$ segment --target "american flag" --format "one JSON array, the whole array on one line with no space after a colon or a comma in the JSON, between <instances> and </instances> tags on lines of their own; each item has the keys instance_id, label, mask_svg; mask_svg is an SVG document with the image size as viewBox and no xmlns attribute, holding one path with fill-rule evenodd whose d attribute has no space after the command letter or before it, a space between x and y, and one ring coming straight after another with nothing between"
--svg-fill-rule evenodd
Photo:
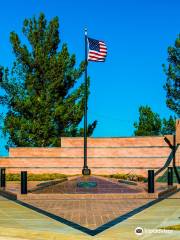
<instances>
[{"instance_id":1,"label":"american flag","mask_svg":"<svg viewBox=\"0 0 180 240\"><path fill-rule=\"evenodd\" d=\"M88 38L89 51L88 52L88 61L103 62L104 62L107 55L107 49L106 44L102 41L97 40L90 38Z\"/></svg>"}]
</instances>

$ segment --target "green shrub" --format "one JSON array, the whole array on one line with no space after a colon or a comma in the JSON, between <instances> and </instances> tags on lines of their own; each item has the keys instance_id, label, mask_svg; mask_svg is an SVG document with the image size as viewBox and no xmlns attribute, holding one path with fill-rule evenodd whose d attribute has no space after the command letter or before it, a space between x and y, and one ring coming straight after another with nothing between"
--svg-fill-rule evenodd
<instances>
[{"instance_id":1,"label":"green shrub","mask_svg":"<svg viewBox=\"0 0 180 240\"><path fill-rule=\"evenodd\" d=\"M67 176L63 174L55 173L51 173L53 174L46 173L48 174L28 174L28 181L45 181L57 179L67 179ZM21 180L21 176L20 174L16 174L8 173L10 174L6 174L6 180L9 181L19 181Z\"/></svg>"},{"instance_id":2,"label":"green shrub","mask_svg":"<svg viewBox=\"0 0 180 240\"><path fill-rule=\"evenodd\" d=\"M109 177L111 178L120 179L132 181L145 181L146 178L141 175L133 174L124 174L118 173L116 174L111 174Z\"/></svg>"},{"instance_id":3,"label":"green shrub","mask_svg":"<svg viewBox=\"0 0 180 240\"><path fill-rule=\"evenodd\" d=\"M20 181L20 174L6 174L6 181Z\"/></svg>"}]
</instances>

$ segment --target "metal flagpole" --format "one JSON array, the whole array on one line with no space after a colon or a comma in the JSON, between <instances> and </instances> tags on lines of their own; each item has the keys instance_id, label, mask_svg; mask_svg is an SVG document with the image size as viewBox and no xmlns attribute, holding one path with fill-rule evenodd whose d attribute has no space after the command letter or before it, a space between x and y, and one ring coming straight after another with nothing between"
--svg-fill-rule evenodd
<instances>
[{"instance_id":1,"label":"metal flagpole","mask_svg":"<svg viewBox=\"0 0 180 240\"><path fill-rule=\"evenodd\" d=\"M88 91L87 74L87 67L88 63L87 56L87 28L85 28L85 80L84 97L84 165L82 170L82 174L85 175L90 175L91 173L90 169L88 168L87 161L87 97Z\"/></svg>"}]
</instances>

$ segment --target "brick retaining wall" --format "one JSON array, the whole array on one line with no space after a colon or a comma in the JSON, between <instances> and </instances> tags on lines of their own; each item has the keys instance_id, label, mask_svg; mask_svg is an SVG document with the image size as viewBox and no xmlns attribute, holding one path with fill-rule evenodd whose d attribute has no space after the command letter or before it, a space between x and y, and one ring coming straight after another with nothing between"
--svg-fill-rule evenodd
<instances>
[{"instance_id":1,"label":"brick retaining wall","mask_svg":"<svg viewBox=\"0 0 180 240\"><path fill-rule=\"evenodd\" d=\"M146 175L148 169L158 169L162 167L166 161L171 151L168 145L164 140L164 136L160 137L143 137L121 138L88 138L88 165L91 169L93 174L131 173ZM6 167L8 172L19 172L23 170L33 173L53 173L76 174L80 174L83 166L83 138L61 138L61 148L9 148L9 157L0 157L0 167ZM168 137L171 141L171 136Z\"/></svg>"},{"instance_id":2,"label":"brick retaining wall","mask_svg":"<svg viewBox=\"0 0 180 240\"><path fill-rule=\"evenodd\" d=\"M147 176L147 169L154 169L156 170L162 167L165 163L171 151L168 143L164 140L164 136L159 136L155 137L143 137L99 138L88 138L88 165L94 174L130 173L135 173ZM0 167L5 167L9 173L18 173L23 170L26 170L30 173L53 173L76 174L81 174L83 163L83 138L77 137L79 138L74 137L68 138L63 137L61 140L61 147L53 148L9 148L9 157L0 157ZM176 143L180 145L180 120L177 120L176 125ZM180 146L176 154L176 165L180 167ZM167 135L169 142L173 144L173 135Z\"/></svg>"}]
</instances>

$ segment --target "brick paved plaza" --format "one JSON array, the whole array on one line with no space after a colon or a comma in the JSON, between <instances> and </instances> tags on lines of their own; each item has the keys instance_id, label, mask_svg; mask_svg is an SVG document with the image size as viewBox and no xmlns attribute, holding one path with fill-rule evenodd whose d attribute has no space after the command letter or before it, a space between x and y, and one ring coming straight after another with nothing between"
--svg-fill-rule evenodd
<instances>
[{"instance_id":1,"label":"brick paved plaza","mask_svg":"<svg viewBox=\"0 0 180 240\"><path fill-rule=\"evenodd\" d=\"M92 176L83 178L85 177L71 177L70 180L53 185L40 188L36 187L36 183L29 182L29 187L33 188L27 196L21 196L21 200L29 205L45 211L61 218L90 229L95 229L116 219L144 205L149 203L155 199L154 195L149 196L145 188L145 184L131 185L120 183L115 179L109 179L102 177ZM86 181L96 182L98 186L90 188L85 188L77 187L77 183L81 182ZM10 185L8 183L8 190L19 192L19 188L18 184Z\"/></svg>"},{"instance_id":2,"label":"brick paved plaza","mask_svg":"<svg viewBox=\"0 0 180 240\"><path fill-rule=\"evenodd\" d=\"M78 176L80 177L75 177L64 182L52 186L44 187L43 189L34 191L32 192L37 194L40 193L55 193L72 194L74 193L79 194L83 193L96 194L120 193L122 194L125 193L137 193L144 192L144 189L135 185L132 186L127 184L122 184L117 181L117 180L113 179L96 176L88 176L90 177ZM79 183L89 183L87 182L95 183L98 185L95 187L77 187L78 182Z\"/></svg>"},{"instance_id":3,"label":"brick paved plaza","mask_svg":"<svg viewBox=\"0 0 180 240\"><path fill-rule=\"evenodd\" d=\"M146 199L114 199L110 197L107 199L83 199L77 200L79 199L49 200L26 200L24 201L34 206L54 214L67 220L71 221L80 225L91 229L95 229L100 226L117 218L122 215L127 213L138 207L151 201L152 200Z\"/></svg>"},{"instance_id":4,"label":"brick paved plaza","mask_svg":"<svg viewBox=\"0 0 180 240\"><path fill-rule=\"evenodd\" d=\"M180 192L177 192L170 197L138 213L122 222L118 223L95 236L91 236L79 230L73 228L63 223L54 220L28 208L22 206L12 201L7 200L6 198L0 197L0 239L5 240L19 239L30 240L69 240L73 239L80 240L110 240L108 239L116 240L120 239L127 240L137 240L141 239L156 240L179 240L179 231L174 231L168 234L163 233L159 234L153 233L149 234L145 232L141 237L138 236L133 232L138 225L144 229L158 229L161 227L179 224L180 209L179 204ZM119 201L119 207L123 203ZM128 201L123 201L124 204Z\"/></svg>"}]
</instances>

